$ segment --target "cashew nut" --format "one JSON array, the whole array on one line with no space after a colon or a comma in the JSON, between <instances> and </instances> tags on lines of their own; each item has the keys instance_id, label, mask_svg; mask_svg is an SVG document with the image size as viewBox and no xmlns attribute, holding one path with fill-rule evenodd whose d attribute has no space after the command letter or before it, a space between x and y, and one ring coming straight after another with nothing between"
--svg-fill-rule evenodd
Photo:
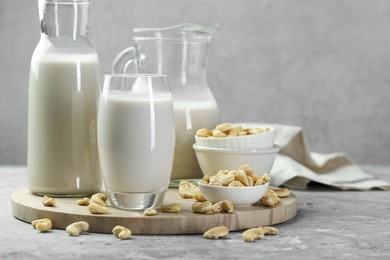
<instances>
[{"instance_id":1,"label":"cashew nut","mask_svg":"<svg viewBox=\"0 0 390 260\"><path fill-rule=\"evenodd\" d=\"M264 228L263 226L264 234L267 235L274 235L278 234L278 229L273 227L265 226Z\"/></svg>"},{"instance_id":2,"label":"cashew nut","mask_svg":"<svg viewBox=\"0 0 390 260\"><path fill-rule=\"evenodd\" d=\"M212 136L215 137L225 137L227 136L224 132L217 129L213 129L215 130L212 130Z\"/></svg>"},{"instance_id":3,"label":"cashew nut","mask_svg":"<svg viewBox=\"0 0 390 260\"><path fill-rule=\"evenodd\" d=\"M212 211L215 213L219 213L224 212L229 213L233 212L234 208L233 207L233 203L231 201L227 200L222 200L212 205Z\"/></svg>"},{"instance_id":4,"label":"cashew nut","mask_svg":"<svg viewBox=\"0 0 390 260\"><path fill-rule=\"evenodd\" d=\"M45 232L49 231L52 227L52 222L51 220L47 218L42 218L44 219L38 219L31 222L32 225L34 229L36 229L41 232Z\"/></svg>"},{"instance_id":5,"label":"cashew nut","mask_svg":"<svg viewBox=\"0 0 390 260\"><path fill-rule=\"evenodd\" d=\"M89 198L85 198L77 200L77 204L83 206L88 206L90 202Z\"/></svg>"},{"instance_id":6,"label":"cashew nut","mask_svg":"<svg viewBox=\"0 0 390 260\"><path fill-rule=\"evenodd\" d=\"M157 214L157 210L152 208L148 208L150 209L146 209L143 214L143 215L148 216L153 216Z\"/></svg>"},{"instance_id":7,"label":"cashew nut","mask_svg":"<svg viewBox=\"0 0 390 260\"><path fill-rule=\"evenodd\" d=\"M106 206L107 196L103 193L97 193L93 195L92 195L91 199L91 203L95 203L102 206Z\"/></svg>"},{"instance_id":8,"label":"cashew nut","mask_svg":"<svg viewBox=\"0 0 390 260\"><path fill-rule=\"evenodd\" d=\"M247 186L253 186L254 185L254 181L252 177L251 176L247 176L248 182L249 185Z\"/></svg>"},{"instance_id":9,"label":"cashew nut","mask_svg":"<svg viewBox=\"0 0 390 260\"><path fill-rule=\"evenodd\" d=\"M273 190L269 189L268 188L264 195L260 201L263 206L272 207L278 204L281 200L278 196Z\"/></svg>"},{"instance_id":10,"label":"cashew nut","mask_svg":"<svg viewBox=\"0 0 390 260\"><path fill-rule=\"evenodd\" d=\"M261 179L259 179L255 182L254 186L258 186L263 185L263 179L259 178Z\"/></svg>"},{"instance_id":11,"label":"cashew nut","mask_svg":"<svg viewBox=\"0 0 390 260\"><path fill-rule=\"evenodd\" d=\"M202 179L201 180L202 183L205 184L209 183L210 176L208 175L204 175Z\"/></svg>"},{"instance_id":12,"label":"cashew nut","mask_svg":"<svg viewBox=\"0 0 390 260\"><path fill-rule=\"evenodd\" d=\"M253 177L252 178L255 184L260 178L261 180L261 177L256 174L253 174L249 176Z\"/></svg>"},{"instance_id":13,"label":"cashew nut","mask_svg":"<svg viewBox=\"0 0 390 260\"><path fill-rule=\"evenodd\" d=\"M222 183L214 179L213 181L210 176L210 182L208 183L209 185L218 186L223 186Z\"/></svg>"},{"instance_id":14,"label":"cashew nut","mask_svg":"<svg viewBox=\"0 0 390 260\"><path fill-rule=\"evenodd\" d=\"M235 137L239 136L239 134L241 130L239 128L235 127L236 128L233 128L229 131L228 136L229 137Z\"/></svg>"},{"instance_id":15,"label":"cashew nut","mask_svg":"<svg viewBox=\"0 0 390 260\"><path fill-rule=\"evenodd\" d=\"M199 202L203 202L207 200L201 193L199 193L194 195L193 194L193 199L194 197L195 201Z\"/></svg>"},{"instance_id":16,"label":"cashew nut","mask_svg":"<svg viewBox=\"0 0 390 260\"><path fill-rule=\"evenodd\" d=\"M183 198L192 198L195 194L199 193L199 188L197 187L198 186L187 181L181 181L179 184L179 195Z\"/></svg>"},{"instance_id":17,"label":"cashew nut","mask_svg":"<svg viewBox=\"0 0 390 260\"><path fill-rule=\"evenodd\" d=\"M244 130L243 129L241 126L237 125L236 126L232 126L232 127L228 133L228 137L234 137L239 136L239 133Z\"/></svg>"},{"instance_id":18,"label":"cashew nut","mask_svg":"<svg viewBox=\"0 0 390 260\"><path fill-rule=\"evenodd\" d=\"M42 202L44 206L54 207L56 205L56 201L52 198L47 196L44 196Z\"/></svg>"},{"instance_id":19,"label":"cashew nut","mask_svg":"<svg viewBox=\"0 0 390 260\"><path fill-rule=\"evenodd\" d=\"M212 203L210 201L207 201L203 202L197 202L193 203L192 208L193 213L204 214L211 213L212 211Z\"/></svg>"},{"instance_id":20,"label":"cashew nut","mask_svg":"<svg viewBox=\"0 0 390 260\"><path fill-rule=\"evenodd\" d=\"M241 165L238 169L239 170L244 170L245 172L248 176L252 176L254 174L254 170L252 166L249 164L243 164L245 165Z\"/></svg>"},{"instance_id":21,"label":"cashew nut","mask_svg":"<svg viewBox=\"0 0 390 260\"><path fill-rule=\"evenodd\" d=\"M220 170L216 175L212 176L215 180L216 181L220 183L224 186L228 186L228 184L235 180L235 172L237 171L232 171Z\"/></svg>"},{"instance_id":22,"label":"cashew nut","mask_svg":"<svg viewBox=\"0 0 390 260\"><path fill-rule=\"evenodd\" d=\"M108 213L109 211L108 207L104 206L98 204L93 201L88 205L88 210L93 214L101 214Z\"/></svg>"},{"instance_id":23,"label":"cashew nut","mask_svg":"<svg viewBox=\"0 0 390 260\"><path fill-rule=\"evenodd\" d=\"M286 188L281 188L283 189L273 189L273 191L277 194L279 198L284 198L289 196L290 195L290 191Z\"/></svg>"},{"instance_id":24,"label":"cashew nut","mask_svg":"<svg viewBox=\"0 0 390 260\"><path fill-rule=\"evenodd\" d=\"M255 186L260 185L262 185L270 181L271 178L269 174L268 173L265 173L255 182Z\"/></svg>"},{"instance_id":25,"label":"cashew nut","mask_svg":"<svg viewBox=\"0 0 390 260\"><path fill-rule=\"evenodd\" d=\"M227 123L224 123L217 125L215 129L220 131L223 132L229 132L230 130L233 126L230 122L225 122Z\"/></svg>"},{"instance_id":26,"label":"cashew nut","mask_svg":"<svg viewBox=\"0 0 390 260\"><path fill-rule=\"evenodd\" d=\"M208 137L212 135L211 131L206 128L202 128L196 131L196 136L201 137Z\"/></svg>"},{"instance_id":27,"label":"cashew nut","mask_svg":"<svg viewBox=\"0 0 390 260\"><path fill-rule=\"evenodd\" d=\"M261 227L257 227L259 228L252 228L247 230L243 232L242 237L245 242L252 242L255 240L262 239L264 236L264 229Z\"/></svg>"},{"instance_id":28,"label":"cashew nut","mask_svg":"<svg viewBox=\"0 0 390 260\"><path fill-rule=\"evenodd\" d=\"M238 170L235 175L235 179L241 182L246 186L250 186L249 185L248 177L245 171L243 170Z\"/></svg>"},{"instance_id":29,"label":"cashew nut","mask_svg":"<svg viewBox=\"0 0 390 260\"><path fill-rule=\"evenodd\" d=\"M83 232L88 231L89 227L89 225L87 222L83 221L78 221L80 222L75 222L71 224L66 227L66 232L67 232L72 236L78 236Z\"/></svg>"},{"instance_id":30,"label":"cashew nut","mask_svg":"<svg viewBox=\"0 0 390 260\"><path fill-rule=\"evenodd\" d=\"M264 173L261 178L263 179L263 184L269 182L271 179L270 175L268 173Z\"/></svg>"},{"instance_id":31,"label":"cashew nut","mask_svg":"<svg viewBox=\"0 0 390 260\"><path fill-rule=\"evenodd\" d=\"M234 181L232 182L227 186L230 187L245 187L245 186L242 182L238 181Z\"/></svg>"},{"instance_id":32,"label":"cashew nut","mask_svg":"<svg viewBox=\"0 0 390 260\"><path fill-rule=\"evenodd\" d=\"M181 211L181 207L180 204L176 203L172 203L174 204L164 205L161 207L161 211L167 213L177 213Z\"/></svg>"},{"instance_id":33,"label":"cashew nut","mask_svg":"<svg viewBox=\"0 0 390 260\"><path fill-rule=\"evenodd\" d=\"M248 135L248 132L244 130L243 130L239 132L239 136L244 136Z\"/></svg>"},{"instance_id":34,"label":"cashew nut","mask_svg":"<svg viewBox=\"0 0 390 260\"><path fill-rule=\"evenodd\" d=\"M229 229L225 226L219 226L210 229L203 234L203 237L209 239L216 239L225 238L227 237L229 233Z\"/></svg>"},{"instance_id":35,"label":"cashew nut","mask_svg":"<svg viewBox=\"0 0 390 260\"><path fill-rule=\"evenodd\" d=\"M113 234L120 239L124 240L127 239L131 237L131 231L129 229L119 225L118 225L114 227L112 231Z\"/></svg>"},{"instance_id":36,"label":"cashew nut","mask_svg":"<svg viewBox=\"0 0 390 260\"><path fill-rule=\"evenodd\" d=\"M245 129L248 133L248 134L252 135L264 132L264 130L260 128L247 128L249 129Z\"/></svg>"}]
</instances>

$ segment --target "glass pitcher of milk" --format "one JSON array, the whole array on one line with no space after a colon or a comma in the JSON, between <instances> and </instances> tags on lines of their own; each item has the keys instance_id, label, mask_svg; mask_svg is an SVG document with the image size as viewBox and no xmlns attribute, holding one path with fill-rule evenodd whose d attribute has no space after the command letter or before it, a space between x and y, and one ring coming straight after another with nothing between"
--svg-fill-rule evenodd
<instances>
[{"instance_id":1,"label":"glass pitcher of milk","mask_svg":"<svg viewBox=\"0 0 390 260\"><path fill-rule=\"evenodd\" d=\"M167 75L169 80L172 92L174 109L176 136L174 159L172 174L172 179L183 179L200 178L202 174L192 147L196 131L202 127L213 128L218 122L218 107L213 95L208 86L206 77L209 48L212 34L216 31L216 26L207 27L199 24L190 24L183 24L167 28L139 28L133 30L133 36L134 46L123 50L116 58L113 64L113 72L118 73L124 73L133 63L137 73L154 73Z\"/></svg>"},{"instance_id":2,"label":"glass pitcher of milk","mask_svg":"<svg viewBox=\"0 0 390 260\"><path fill-rule=\"evenodd\" d=\"M89 42L89 17L91 0L39 0L39 14L41 30L41 38L32 56L29 85L28 128L28 187L35 194L55 196L82 196L95 193L101 189L102 183L98 165L96 122L97 112L97 100L99 88L99 64L96 52Z\"/></svg>"}]
</instances>

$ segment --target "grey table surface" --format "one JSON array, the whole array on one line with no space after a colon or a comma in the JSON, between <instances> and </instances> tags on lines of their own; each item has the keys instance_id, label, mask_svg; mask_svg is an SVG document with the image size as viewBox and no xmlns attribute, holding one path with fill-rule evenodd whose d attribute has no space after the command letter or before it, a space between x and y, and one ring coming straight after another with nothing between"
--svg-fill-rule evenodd
<instances>
[{"instance_id":1,"label":"grey table surface","mask_svg":"<svg viewBox=\"0 0 390 260\"><path fill-rule=\"evenodd\" d=\"M390 259L390 193L386 191L342 191L319 185L311 185L308 190L300 191L294 191L298 199L298 213L294 219L275 226L279 229L279 236L266 236L263 240L259 240L252 243L246 243L241 239L242 232L231 232L228 238L223 240L209 240L202 238L201 234L195 235L135 235L132 239L122 241L110 234L100 234L90 233L76 237L68 236L64 230L53 230L48 233L40 233L33 229L30 224L22 222L13 217L10 205L10 196L12 192L26 187L27 179L27 172L26 167L13 167L1 166L0 171L1 180L0 185L1 204L0 219L0 259L90 259L95 258L116 259L247 259L271 258L276 259ZM364 170L386 181L390 181L390 166L362 165Z\"/></svg>"}]
</instances>

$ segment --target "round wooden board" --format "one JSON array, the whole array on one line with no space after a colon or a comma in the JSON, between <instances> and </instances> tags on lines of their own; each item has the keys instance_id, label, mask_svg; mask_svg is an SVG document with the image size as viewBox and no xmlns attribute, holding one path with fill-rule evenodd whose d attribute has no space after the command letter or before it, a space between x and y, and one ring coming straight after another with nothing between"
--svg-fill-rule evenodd
<instances>
[{"instance_id":1,"label":"round wooden board","mask_svg":"<svg viewBox=\"0 0 390 260\"><path fill-rule=\"evenodd\" d=\"M53 220L53 227L59 229L65 229L67 225L74 222L83 220L89 223L89 232L104 233L111 233L114 226L119 225L126 226L131 230L133 234L182 234L203 233L213 227L223 225L228 227L230 231L246 229L254 227L277 224L293 218L297 212L297 201L296 197L293 193L287 198L283 198L281 203L272 208L263 207L259 203L249 207L235 208L233 213L222 213L206 215L192 213L191 206L195 201L192 199L182 199L178 194L178 189L169 189L165 197L164 204L177 203L181 205L182 209L180 213L165 213L159 212L156 216L147 217L143 215L143 211L133 211L121 210L110 207L110 213L106 214L90 214L86 206L80 206L76 204L76 198L55 198L57 203L56 207L45 207L42 203L42 197L34 195L27 189L22 189L11 194L11 203L13 215L20 220L31 223L34 219L47 218Z\"/></svg>"}]
</instances>

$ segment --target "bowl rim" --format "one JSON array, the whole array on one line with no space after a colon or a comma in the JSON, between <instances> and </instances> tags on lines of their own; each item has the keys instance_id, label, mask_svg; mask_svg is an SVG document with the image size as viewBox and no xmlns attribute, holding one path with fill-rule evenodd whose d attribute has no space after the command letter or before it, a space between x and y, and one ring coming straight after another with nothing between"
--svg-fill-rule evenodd
<instances>
[{"instance_id":1,"label":"bowl rim","mask_svg":"<svg viewBox=\"0 0 390 260\"><path fill-rule=\"evenodd\" d=\"M261 185L251 186L236 187L220 186L211 185L202 183L202 180L200 180L197 182L198 186L209 187L211 187L217 189L223 189L227 190L232 189L236 190L241 189L251 189L249 188L255 189L253 188L257 187L267 186L268 189L269 183L269 182L266 183Z\"/></svg>"},{"instance_id":2,"label":"bowl rim","mask_svg":"<svg viewBox=\"0 0 390 260\"><path fill-rule=\"evenodd\" d=\"M258 133L250 135L241 136L223 137L209 138L211 137L202 137L195 135L196 140L197 139L204 140L222 140L247 139L252 137L253 139L253 136L263 135L269 135L274 133L275 131L275 127L271 126L264 125L260 125L255 127L264 127L262 128L269 127L270 129L270 131Z\"/></svg>"},{"instance_id":3,"label":"bowl rim","mask_svg":"<svg viewBox=\"0 0 390 260\"><path fill-rule=\"evenodd\" d=\"M194 143L193 148L195 151L204 152L224 153L239 154L265 154L278 153L280 150L280 146L276 144L271 148L257 149L244 149L224 148L220 148L201 146Z\"/></svg>"}]
</instances>

